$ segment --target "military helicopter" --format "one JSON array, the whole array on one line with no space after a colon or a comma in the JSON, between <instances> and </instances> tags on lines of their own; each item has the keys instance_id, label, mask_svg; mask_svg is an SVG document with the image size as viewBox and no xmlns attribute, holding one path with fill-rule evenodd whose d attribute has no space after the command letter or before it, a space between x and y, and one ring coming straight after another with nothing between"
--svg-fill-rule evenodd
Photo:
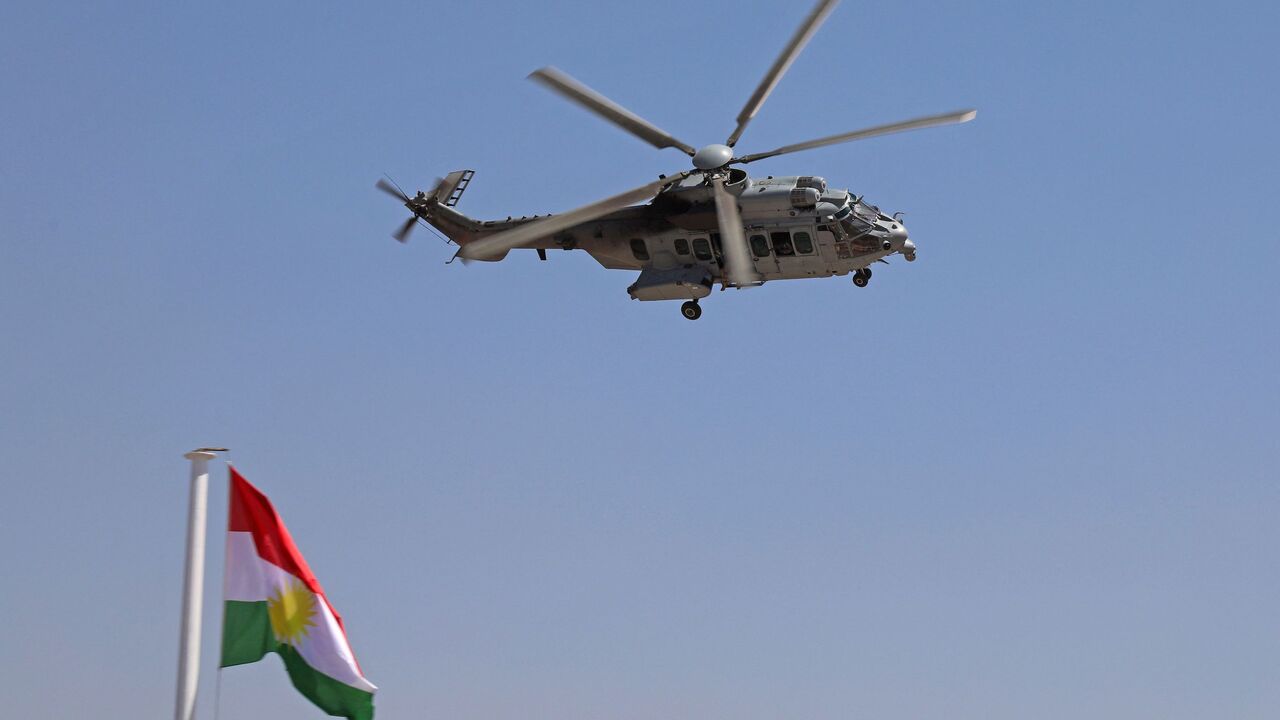
<instances>
[{"instance_id":1,"label":"military helicopter","mask_svg":"<svg viewBox=\"0 0 1280 720\"><path fill-rule=\"evenodd\" d=\"M772 280L813 278L852 274L853 284L864 288L872 277L872 264L896 253L913 262L917 251L898 214L890 216L846 190L829 188L824 178L809 176L751 178L739 165L806 150L904 131L967 122L977 115L973 109L886 124L753 153L737 154L734 146L791 64L839 1L818 0L736 117L736 126L725 142L694 148L552 66L539 69L528 77L659 149L675 148L691 156L693 168L664 176L633 189L560 214L491 221L474 220L454 209L475 172L468 170L456 171L412 197L384 178L375 185L401 202L413 214L392 236L403 243L414 226L423 220L459 246L454 257L467 261L500 261L513 249L533 249L546 261L548 249L583 249L605 268L640 271L627 293L636 301L683 300L681 315L693 321L701 316L700 302L718 282L722 289L755 287Z\"/></svg>"}]
</instances>

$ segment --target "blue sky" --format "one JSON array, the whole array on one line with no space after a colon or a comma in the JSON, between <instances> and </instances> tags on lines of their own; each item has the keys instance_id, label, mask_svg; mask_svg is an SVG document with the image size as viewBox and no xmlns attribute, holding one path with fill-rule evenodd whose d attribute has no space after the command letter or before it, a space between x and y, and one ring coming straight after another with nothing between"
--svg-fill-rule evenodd
<instances>
[{"instance_id":1,"label":"blue sky","mask_svg":"<svg viewBox=\"0 0 1280 720\"><path fill-rule=\"evenodd\" d=\"M976 106L976 122L761 161L759 174L818 174L906 217L921 260L881 267L866 290L839 278L712 294L695 324L669 304L630 301L630 274L603 270L582 253L516 254L500 265L444 266L451 250L423 231L404 247L387 237L404 215L371 185L384 171L416 189L454 168L478 171L459 208L479 218L564 210L687 166L677 150L658 152L523 79L534 68L553 63L693 145L718 142L809 4L653 1L641 4L509 3L128 5L11 3L0 9L0 399L6 500L0 507L0 611L10 622L0 653L0 687L12 716L129 718L171 711L189 448L224 443L238 467L274 499L340 611L378 696L379 717L522 718L1266 718L1280 705L1277 555L1277 296L1275 4L1255 3L842 3L738 143L747 152L918 115ZM223 673L221 717L317 718L271 660ZM225 474L213 483L202 717L212 714Z\"/></svg>"}]
</instances>

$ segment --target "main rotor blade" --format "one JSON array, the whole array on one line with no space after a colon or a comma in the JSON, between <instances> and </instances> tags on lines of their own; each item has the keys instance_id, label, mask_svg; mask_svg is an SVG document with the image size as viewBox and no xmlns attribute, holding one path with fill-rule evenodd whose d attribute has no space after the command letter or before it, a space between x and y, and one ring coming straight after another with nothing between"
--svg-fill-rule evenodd
<instances>
[{"instance_id":1,"label":"main rotor blade","mask_svg":"<svg viewBox=\"0 0 1280 720\"><path fill-rule=\"evenodd\" d=\"M406 243L410 233L416 224L418 219L416 215L408 218L405 222L392 236L398 241L402 243Z\"/></svg>"},{"instance_id":2,"label":"main rotor blade","mask_svg":"<svg viewBox=\"0 0 1280 720\"><path fill-rule=\"evenodd\" d=\"M726 263L726 276L732 285L740 287L753 285L758 282L744 234L741 216L735 197L725 189L723 177L717 177L712 182L722 247Z\"/></svg>"},{"instance_id":3,"label":"main rotor blade","mask_svg":"<svg viewBox=\"0 0 1280 720\"><path fill-rule=\"evenodd\" d=\"M736 118L737 126L725 144L731 147L735 145L748 124L755 116L771 92L810 39L837 4L839 0L820 0L794 34Z\"/></svg>"},{"instance_id":4,"label":"main rotor blade","mask_svg":"<svg viewBox=\"0 0 1280 720\"><path fill-rule=\"evenodd\" d=\"M967 110L947 114L924 117L902 122L878 126L786 146L767 152L749 154L732 160L730 164L749 163L758 160L820 147L911 130L966 122L976 117L976 110Z\"/></svg>"},{"instance_id":5,"label":"main rotor blade","mask_svg":"<svg viewBox=\"0 0 1280 720\"><path fill-rule=\"evenodd\" d=\"M376 188L405 203L409 202L409 197L405 194L397 187L384 178L380 178L375 185Z\"/></svg>"},{"instance_id":6,"label":"main rotor blade","mask_svg":"<svg viewBox=\"0 0 1280 720\"><path fill-rule=\"evenodd\" d=\"M548 66L532 72L528 77L602 117L659 149L675 147L691 156L695 154L695 149L583 84L555 67Z\"/></svg>"},{"instance_id":7,"label":"main rotor blade","mask_svg":"<svg viewBox=\"0 0 1280 720\"><path fill-rule=\"evenodd\" d=\"M479 259L498 255L532 240L549 236L578 224L590 221L627 206L651 197L664 187L679 182L690 175L694 171L685 171L569 211L526 223L505 231L467 243L457 253L464 258Z\"/></svg>"}]
</instances>

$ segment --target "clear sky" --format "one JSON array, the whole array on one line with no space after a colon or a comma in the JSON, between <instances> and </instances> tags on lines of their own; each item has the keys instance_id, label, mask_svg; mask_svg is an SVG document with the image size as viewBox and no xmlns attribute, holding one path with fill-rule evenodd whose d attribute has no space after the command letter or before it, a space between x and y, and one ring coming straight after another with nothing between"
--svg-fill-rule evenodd
<instances>
[{"instance_id":1,"label":"clear sky","mask_svg":"<svg viewBox=\"0 0 1280 720\"><path fill-rule=\"evenodd\" d=\"M565 210L688 166L678 150L657 151L524 79L532 69L554 63L695 146L719 140L810 2L479 3L7 3L0 7L0 400L4 501L0 506L0 686L6 717L165 718L173 700L188 448L215 443L274 500L347 623L383 718L1274 718L1280 702L1278 307L1276 4L1259 2L843 2L795 64L738 145L747 152L933 112L978 107L976 122L761 161L758 174L818 174L906 217L921 259L879 267L869 289L835 278L712 294L695 324L669 304L630 301L631 273L605 271L583 253L515 253L504 263L444 266L452 250L424 231L403 247L388 236L405 214L372 186L383 171L415 190L454 168L478 171L459 208L481 218ZM319 718L271 659L223 673L221 718ZM201 716L212 717L226 480L220 468L213 485Z\"/></svg>"}]
</instances>

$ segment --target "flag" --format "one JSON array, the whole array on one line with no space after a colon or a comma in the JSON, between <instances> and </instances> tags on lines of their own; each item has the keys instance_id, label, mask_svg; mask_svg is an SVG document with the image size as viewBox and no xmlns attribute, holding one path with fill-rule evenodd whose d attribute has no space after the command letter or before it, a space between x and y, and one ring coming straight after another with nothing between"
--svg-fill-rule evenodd
<instances>
[{"instance_id":1,"label":"flag","mask_svg":"<svg viewBox=\"0 0 1280 720\"><path fill-rule=\"evenodd\" d=\"M270 651L280 655L295 688L329 715L361 720L369 720L373 715L373 694L377 688L364 677L348 642L341 617L333 608L268 498L241 476L234 468L230 468L230 501L224 584L224 620L220 668L260 661Z\"/></svg>"}]
</instances>

